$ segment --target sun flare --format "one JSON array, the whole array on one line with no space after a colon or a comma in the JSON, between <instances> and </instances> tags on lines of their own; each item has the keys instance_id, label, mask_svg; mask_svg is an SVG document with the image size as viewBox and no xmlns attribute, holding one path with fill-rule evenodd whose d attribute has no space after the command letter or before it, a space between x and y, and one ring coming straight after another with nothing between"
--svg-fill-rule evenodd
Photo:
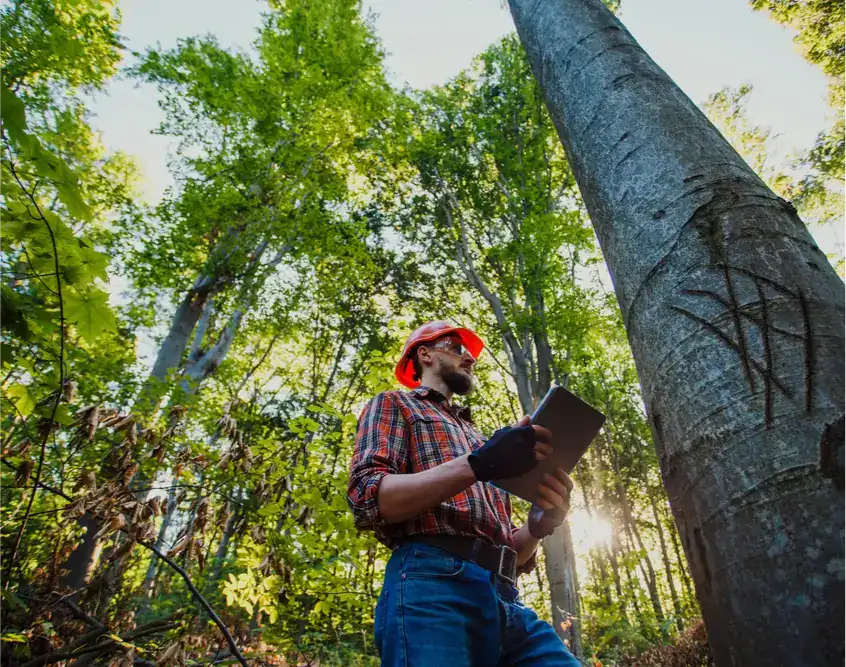
<instances>
[{"instance_id":1,"label":"sun flare","mask_svg":"<svg viewBox=\"0 0 846 667\"><path fill-rule=\"evenodd\" d=\"M574 508L570 514L570 525L574 546L577 550L586 552L593 548L611 544L612 527L610 522L597 513L590 514L583 508Z\"/></svg>"}]
</instances>

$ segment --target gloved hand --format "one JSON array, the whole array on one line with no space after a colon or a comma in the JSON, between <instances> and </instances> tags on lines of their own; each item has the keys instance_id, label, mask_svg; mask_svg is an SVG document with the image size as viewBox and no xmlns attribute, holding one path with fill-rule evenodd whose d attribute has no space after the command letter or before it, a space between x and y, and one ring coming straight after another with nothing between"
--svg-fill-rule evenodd
<instances>
[{"instance_id":1,"label":"gloved hand","mask_svg":"<svg viewBox=\"0 0 846 667\"><path fill-rule=\"evenodd\" d=\"M551 440L550 430L537 426L523 425L500 429L480 448L471 453L467 459L478 481L489 481L493 479L505 479L519 476L533 469L537 464L535 449L538 442L549 444Z\"/></svg>"},{"instance_id":2,"label":"gloved hand","mask_svg":"<svg viewBox=\"0 0 846 667\"><path fill-rule=\"evenodd\" d=\"M541 539L552 534L556 528L562 524L569 510L570 502L570 493L573 487L573 482L563 469L557 467L555 476L548 474L544 475L542 483L538 486L539 498L532 506L528 518L528 529L530 534L537 539Z\"/></svg>"}]
</instances>

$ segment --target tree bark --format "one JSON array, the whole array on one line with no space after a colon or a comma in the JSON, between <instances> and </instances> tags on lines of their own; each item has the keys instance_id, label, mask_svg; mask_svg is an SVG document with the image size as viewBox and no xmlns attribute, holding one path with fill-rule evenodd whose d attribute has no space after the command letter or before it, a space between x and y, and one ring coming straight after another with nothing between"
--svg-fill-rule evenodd
<instances>
[{"instance_id":1,"label":"tree bark","mask_svg":"<svg viewBox=\"0 0 846 667\"><path fill-rule=\"evenodd\" d=\"M516 26L569 159L610 270L638 370L664 480L689 562L717 665L821 665L844 663L844 500L843 493L844 287L790 204L771 192L689 99L649 57L600 0L509 0Z\"/></svg>"}]
</instances>

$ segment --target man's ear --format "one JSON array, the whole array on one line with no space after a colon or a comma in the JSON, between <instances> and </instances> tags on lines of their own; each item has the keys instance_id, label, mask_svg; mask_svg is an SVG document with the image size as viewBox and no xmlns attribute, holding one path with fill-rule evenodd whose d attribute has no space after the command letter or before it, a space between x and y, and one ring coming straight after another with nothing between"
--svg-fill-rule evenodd
<instances>
[{"instance_id":1,"label":"man's ear","mask_svg":"<svg viewBox=\"0 0 846 667\"><path fill-rule=\"evenodd\" d=\"M418 359L422 365L432 364L434 358L433 357L430 348L424 346L420 346L417 353Z\"/></svg>"}]
</instances>

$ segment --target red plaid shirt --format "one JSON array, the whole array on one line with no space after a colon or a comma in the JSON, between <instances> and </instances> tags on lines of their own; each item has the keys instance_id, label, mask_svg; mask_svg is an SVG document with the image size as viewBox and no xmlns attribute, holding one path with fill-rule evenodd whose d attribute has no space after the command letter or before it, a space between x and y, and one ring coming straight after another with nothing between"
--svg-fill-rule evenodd
<instances>
[{"instance_id":1,"label":"red plaid shirt","mask_svg":"<svg viewBox=\"0 0 846 667\"><path fill-rule=\"evenodd\" d=\"M482 446L484 439L471 423L468 409L451 407L441 393L426 387L421 387L410 392L390 391L379 394L366 406L359 420L356 443L351 465L348 490L348 500L353 512L356 526L361 529L372 528L380 541L391 548L407 535L454 535L480 537L494 544L514 547L513 532L517 530L511 520L511 504L507 493L488 483L478 482L432 509L401 524L387 524L379 513L377 495L380 483L385 475L421 472L463 455Z\"/></svg>"}]
</instances>

